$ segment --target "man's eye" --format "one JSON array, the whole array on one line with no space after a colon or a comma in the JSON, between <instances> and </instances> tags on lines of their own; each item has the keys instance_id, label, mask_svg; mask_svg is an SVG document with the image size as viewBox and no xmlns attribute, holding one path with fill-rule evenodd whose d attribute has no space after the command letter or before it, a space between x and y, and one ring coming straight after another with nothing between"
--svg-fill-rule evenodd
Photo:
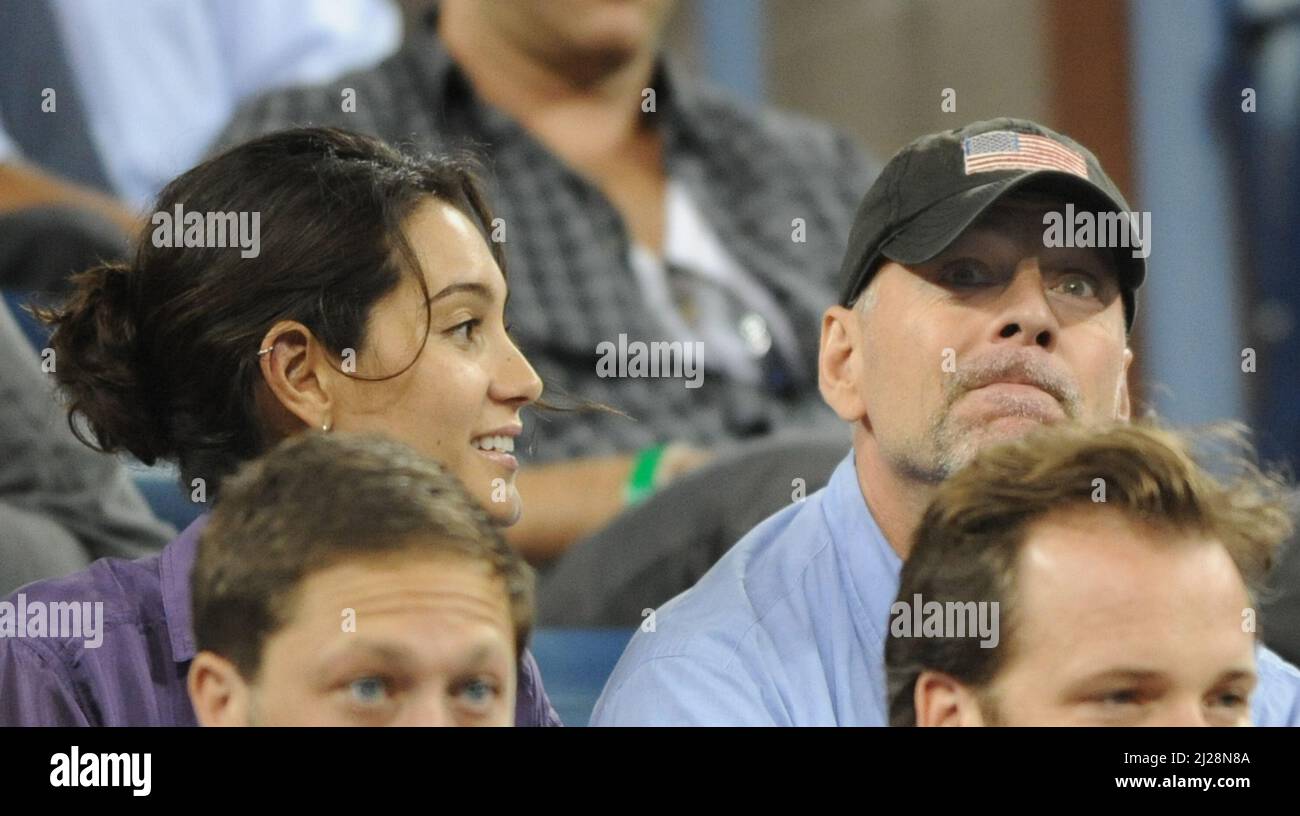
<instances>
[{"instance_id":1,"label":"man's eye","mask_svg":"<svg viewBox=\"0 0 1300 816\"><path fill-rule=\"evenodd\" d=\"M1107 692L1099 695L1095 699L1103 704L1117 706L1138 704L1142 699L1138 691L1133 689L1124 689Z\"/></svg>"},{"instance_id":2,"label":"man's eye","mask_svg":"<svg viewBox=\"0 0 1300 816\"><path fill-rule=\"evenodd\" d=\"M353 702L368 706L377 705L386 701L389 691L388 684L384 679L375 677L368 677L353 681L348 686L348 695Z\"/></svg>"},{"instance_id":3,"label":"man's eye","mask_svg":"<svg viewBox=\"0 0 1300 816\"><path fill-rule=\"evenodd\" d=\"M1249 695L1244 695L1234 692L1223 692L1214 696L1211 701L1212 705L1228 708L1242 708L1248 705L1249 701Z\"/></svg>"},{"instance_id":4,"label":"man's eye","mask_svg":"<svg viewBox=\"0 0 1300 816\"><path fill-rule=\"evenodd\" d=\"M498 696L499 690L495 684L485 679L477 678L464 683L459 690L459 696L472 706L479 707L486 705Z\"/></svg>"},{"instance_id":5,"label":"man's eye","mask_svg":"<svg viewBox=\"0 0 1300 816\"><path fill-rule=\"evenodd\" d=\"M981 264L969 262L963 262L950 265L944 269L940 279L944 284L957 287L966 287L983 285L992 281L992 275L988 269Z\"/></svg>"},{"instance_id":6,"label":"man's eye","mask_svg":"<svg viewBox=\"0 0 1300 816\"><path fill-rule=\"evenodd\" d=\"M1098 297L1099 288L1095 280L1086 274L1074 273L1063 277L1057 288L1071 296L1089 298Z\"/></svg>"}]
</instances>

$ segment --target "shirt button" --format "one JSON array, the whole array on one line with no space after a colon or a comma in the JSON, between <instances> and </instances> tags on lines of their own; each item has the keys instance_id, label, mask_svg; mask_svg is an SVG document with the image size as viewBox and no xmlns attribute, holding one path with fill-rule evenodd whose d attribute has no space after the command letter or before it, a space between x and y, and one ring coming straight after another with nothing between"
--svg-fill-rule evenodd
<instances>
[{"instance_id":1,"label":"shirt button","mask_svg":"<svg viewBox=\"0 0 1300 816\"><path fill-rule=\"evenodd\" d=\"M748 312L739 321L738 330L749 352L756 358L760 358L766 355L772 346L772 337L766 320L756 312Z\"/></svg>"}]
</instances>

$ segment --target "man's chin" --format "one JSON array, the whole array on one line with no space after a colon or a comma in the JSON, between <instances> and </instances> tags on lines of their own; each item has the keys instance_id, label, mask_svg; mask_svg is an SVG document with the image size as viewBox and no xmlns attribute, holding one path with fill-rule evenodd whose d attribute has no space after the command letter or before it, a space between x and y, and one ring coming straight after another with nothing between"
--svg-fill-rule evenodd
<instances>
[{"instance_id":1,"label":"man's chin","mask_svg":"<svg viewBox=\"0 0 1300 816\"><path fill-rule=\"evenodd\" d=\"M1002 439L1017 438L1039 428L1056 423L1059 419L1035 415L1006 415L994 417L984 425L984 431L988 436Z\"/></svg>"},{"instance_id":2,"label":"man's chin","mask_svg":"<svg viewBox=\"0 0 1300 816\"><path fill-rule=\"evenodd\" d=\"M973 459L976 453L985 447L1018 439L1038 429L1061 420L1037 415L1007 414L996 416L967 424L962 435L969 455L965 459Z\"/></svg>"}]
</instances>

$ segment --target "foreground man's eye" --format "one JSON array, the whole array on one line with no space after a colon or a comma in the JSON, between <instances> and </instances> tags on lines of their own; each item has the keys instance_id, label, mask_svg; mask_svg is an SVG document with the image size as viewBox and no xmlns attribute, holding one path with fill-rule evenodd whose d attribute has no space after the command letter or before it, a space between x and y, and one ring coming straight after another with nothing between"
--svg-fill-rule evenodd
<instances>
[{"instance_id":1,"label":"foreground man's eye","mask_svg":"<svg viewBox=\"0 0 1300 816\"><path fill-rule=\"evenodd\" d=\"M1094 701L1108 706L1127 706L1136 705L1141 702L1141 697L1139 691L1132 689L1123 689L1103 693L1094 698Z\"/></svg>"},{"instance_id":2,"label":"foreground man's eye","mask_svg":"<svg viewBox=\"0 0 1300 816\"><path fill-rule=\"evenodd\" d=\"M388 683L381 678L373 677L359 679L350 683L347 688L350 701L366 706L372 706L384 703L388 698Z\"/></svg>"},{"instance_id":3,"label":"foreground man's eye","mask_svg":"<svg viewBox=\"0 0 1300 816\"><path fill-rule=\"evenodd\" d=\"M483 678L476 678L467 682L460 688L458 696L472 707L483 707L495 700L500 691L495 684Z\"/></svg>"},{"instance_id":4,"label":"foreground man's eye","mask_svg":"<svg viewBox=\"0 0 1300 816\"><path fill-rule=\"evenodd\" d=\"M1239 709L1247 707L1249 702L1249 695L1245 695L1234 692L1224 692L1211 697L1210 704L1215 707L1231 709Z\"/></svg>"}]
</instances>

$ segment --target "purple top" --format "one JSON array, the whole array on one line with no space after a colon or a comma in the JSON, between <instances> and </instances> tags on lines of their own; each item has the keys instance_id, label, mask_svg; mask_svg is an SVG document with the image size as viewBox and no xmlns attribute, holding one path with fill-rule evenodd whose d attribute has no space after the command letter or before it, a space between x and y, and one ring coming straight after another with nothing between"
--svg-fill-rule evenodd
<instances>
[{"instance_id":1,"label":"purple top","mask_svg":"<svg viewBox=\"0 0 1300 816\"><path fill-rule=\"evenodd\" d=\"M83 571L65 577L37 582L19 589L0 606L0 725L192 726L198 724L186 690L188 668L196 650L191 630L190 573L197 555L199 533L207 518L206 514L196 520L158 554L137 560L101 559ZM22 616L24 630L56 603L103 601L102 643L88 648L87 637L18 636L15 622ZM538 666L530 653L525 652L519 666L516 724L520 726L554 726L562 725L544 690Z\"/></svg>"}]
</instances>

